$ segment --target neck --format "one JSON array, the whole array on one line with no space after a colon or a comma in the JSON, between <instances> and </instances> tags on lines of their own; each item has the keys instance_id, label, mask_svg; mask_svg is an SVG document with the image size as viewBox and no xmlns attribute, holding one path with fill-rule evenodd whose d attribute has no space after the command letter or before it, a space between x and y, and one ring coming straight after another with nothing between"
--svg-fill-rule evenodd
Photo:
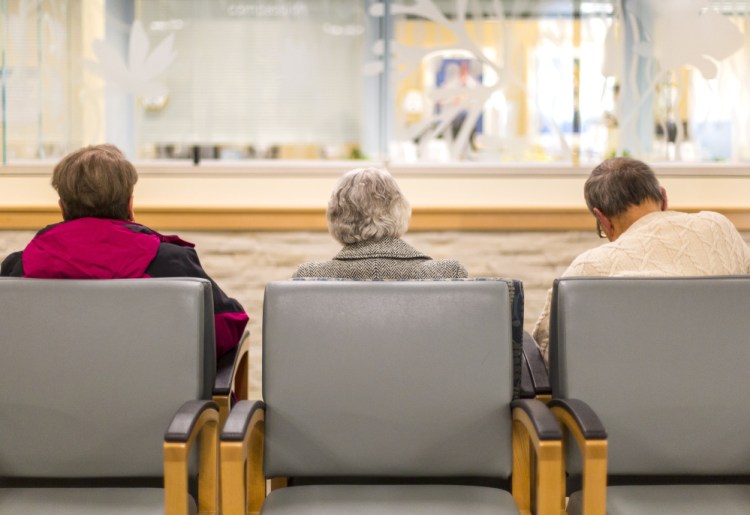
<instances>
[{"instance_id":1,"label":"neck","mask_svg":"<svg viewBox=\"0 0 750 515\"><path fill-rule=\"evenodd\" d=\"M613 231L614 232L612 241L616 240L619 236L625 232L631 225L644 216L657 211L662 211L661 207L657 202L651 201L645 201L641 204L632 206L622 214L616 216L611 219Z\"/></svg>"}]
</instances>

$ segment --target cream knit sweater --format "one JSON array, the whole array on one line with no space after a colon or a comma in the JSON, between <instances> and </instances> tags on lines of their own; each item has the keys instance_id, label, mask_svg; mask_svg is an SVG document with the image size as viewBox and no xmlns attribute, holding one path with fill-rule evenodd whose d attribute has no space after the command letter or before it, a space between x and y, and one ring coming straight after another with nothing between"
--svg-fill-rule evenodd
<instances>
[{"instance_id":1,"label":"cream knit sweater","mask_svg":"<svg viewBox=\"0 0 750 515\"><path fill-rule=\"evenodd\" d=\"M617 240L587 251L578 256L561 277L584 276L693 276L750 274L750 250L732 223L723 215L712 212L702 212L693 214L671 211L659 211L645 215L632 224ZM552 290L549 289L546 304L536 324L533 334L546 362L548 361L549 321Z\"/></svg>"}]
</instances>

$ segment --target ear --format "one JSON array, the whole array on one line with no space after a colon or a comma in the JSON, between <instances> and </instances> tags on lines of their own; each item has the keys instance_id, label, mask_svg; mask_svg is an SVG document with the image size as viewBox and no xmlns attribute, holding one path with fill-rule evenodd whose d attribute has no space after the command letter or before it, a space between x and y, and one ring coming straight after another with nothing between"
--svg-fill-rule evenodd
<instances>
[{"instance_id":1,"label":"ear","mask_svg":"<svg viewBox=\"0 0 750 515\"><path fill-rule=\"evenodd\" d=\"M612 241L612 237L614 233L612 222L597 208L593 208L593 212L598 221L606 235L609 240Z\"/></svg>"},{"instance_id":2,"label":"ear","mask_svg":"<svg viewBox=\"0 0 750 515\"><path fill-rule=\"evenodd\" d=\"M135 221L134 216L134 211L133 207L134 203L134 196L131 195L130 200L129 198L128 213L128 220L131 221Z\"/></svg>"},{"instance_id":3,"label":"ear","mask_svg":"<svg viewBox=\"0 0 750 515\"><path fill-rule=\"evenodd\" d=\"M666 189L662 187L660 188L663 200L662 202L661 209L662 211L666 211L668 208L668 201Z\"/></svg>"}]
</instances>

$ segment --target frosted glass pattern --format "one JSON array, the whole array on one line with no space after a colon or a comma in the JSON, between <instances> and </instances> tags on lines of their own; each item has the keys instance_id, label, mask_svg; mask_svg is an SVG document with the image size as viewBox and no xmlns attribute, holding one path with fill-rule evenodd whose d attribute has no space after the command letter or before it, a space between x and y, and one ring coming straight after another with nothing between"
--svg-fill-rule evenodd
<instances>
[{"instance_id":1,"label":"frosted glass pattern","mask_svg":"<svg viewBox=\"0 0 750 515\"><path fill-rule=\"evenodd\" d=\"M57 155L70 146L71 139L69 101L72 90L69 78L69 72L72 65L68 51L70 44L66 24L68 13L67 3L32 0L7 0L3 3L2 88L3 98L2 113L2 147L3 159L43 157L49 155Z\"/></svg>"},{"instance_id":2,"label":"frosted glass pattern","mask_svg":"<svg viewBox=\"0 0 750 515\"><path fill-rule=\"evenodd\" d=\"M132 25L128 41L128 59L126 64L117 47L101 39L95 40L91 46L96 57L96 61L86 61L88 68L96 74L102 77L113 90L142 97L147 100L165 97L169 94L168 89L161 79L176 57L176 53L173 48L174 34L169 35L152 51L149 39L140 20L135 20Z\"/></svg>"},{"instance_id":3,"label":"frosted glass pattern","mask_svg":"<svg viewBox=\"0 0 750 515\"><path fill-rule=\"evenodd\" d=\"M633 155L652 160L700 161L748 159L748 105L745 75L749 74L748 2L710 2L706 0L646 0L542 2L526 0L418 0L411 2L377 2L369 8L370 17L390 16L393 29L389 45L381 38L371 48L374 59L365 65L365 74L391 74L394 117L388 154L394 161L550 161L591 164L611 155ZM389 46L390 67L384 66L384 47Z\"/></svg>"},{"instance_id":4,"label":"frosted glass pattern","mask_svg":"<svg viewBox=\"0 0 750 515\"><path fill-rule=\"evenodd\" d=\"M237 160L258 159L370 159L396 163L557 163L590 166L611 155L633 155L653 162L750 162L750 0L41 0L3 0L2 5L2 163L58 158L76 147L105 141L115 143L133 159Z\"/></svg>"}]
</instances>

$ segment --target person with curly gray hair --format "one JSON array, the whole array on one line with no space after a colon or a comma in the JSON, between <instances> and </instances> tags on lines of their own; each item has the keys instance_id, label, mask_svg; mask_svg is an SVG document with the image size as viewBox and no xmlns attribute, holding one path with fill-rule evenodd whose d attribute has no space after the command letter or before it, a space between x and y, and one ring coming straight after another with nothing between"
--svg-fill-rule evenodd
<instances>
[{"instance_id":1,"label":"person with curly gray hair","mask_svg":"<svg viewBox=\"0 0 750 515\"><path fill-rule=\"evenodd\" d=\"M352 170L345 174L338 182L330 198L327 209L327 220L330 234L345 247L330 261L305 263L299 266L293 277L339 278L361 280L370 279L393 280L416 279L467 278L467 270L456 260L434 260L403 241L401 237L407 230L411 214L411 206L392 176L385 170L369 167Z\"/></svg>"}]
</instances>

